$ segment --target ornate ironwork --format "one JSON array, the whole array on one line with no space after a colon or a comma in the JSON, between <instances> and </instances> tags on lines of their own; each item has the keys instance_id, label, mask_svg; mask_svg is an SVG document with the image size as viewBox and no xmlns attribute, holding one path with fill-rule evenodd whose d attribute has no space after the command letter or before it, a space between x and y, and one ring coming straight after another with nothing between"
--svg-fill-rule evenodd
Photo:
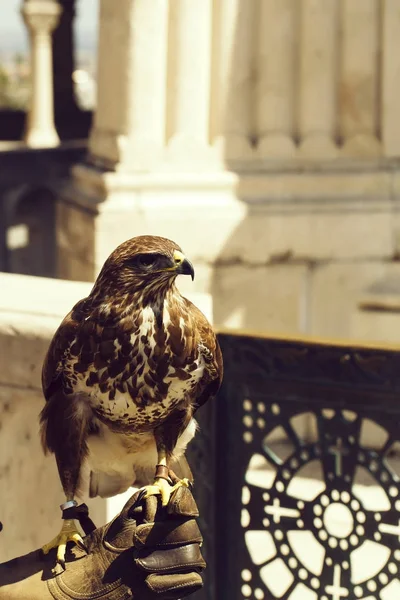
<instances>
[{"instance_id":1,"label":"ornate ironwork","mask_svg":"<svg viewBox=\"0 0 400 600\"><path fill-rule=\"evenodd\" d=\"M396 351L337 346L229 335L220 335L225 365L225 378L219 399L216 403L215 449L216 463L213 495L217 512L213 535L217 569L216 599L273 599L348 600L400 597L400 479L387 459L400 436L400 353ZM359 473L369 474L383 494L384 504L377 509L371 506L370 489L355 484ZM320 466L322 482L313 490L303 478L302 489L307 491L304 498L294 489L305 468ZM365 431L372 421L382 434L382 441L372 447L365 440ZM373 562L363 573L356 573L355 559L373 554ZM314 423L314 431L305 435L298 426L299 418L305 415ZM255 455L271 470L253 471L252 464ZM278 430L286 440L282 457L276 435Z\"/></svg>"}]
</instances>

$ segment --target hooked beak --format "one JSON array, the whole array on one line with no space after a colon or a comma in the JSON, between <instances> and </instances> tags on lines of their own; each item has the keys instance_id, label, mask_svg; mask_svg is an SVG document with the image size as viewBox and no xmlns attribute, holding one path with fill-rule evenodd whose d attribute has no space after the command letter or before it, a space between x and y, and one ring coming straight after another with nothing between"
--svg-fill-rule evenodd
<instances>
[{"instance_id":1,"label":"hooked beak","mask_svg":"<svg viewBox=\"0 0 400 600\"><path fill-rule=\"evenodd\" d=\"M178 274L186 275L190 275L193 282L195 274L194 268L191 262L179 251L174 252L175 272Z\"/></svg>"}]
</instances>

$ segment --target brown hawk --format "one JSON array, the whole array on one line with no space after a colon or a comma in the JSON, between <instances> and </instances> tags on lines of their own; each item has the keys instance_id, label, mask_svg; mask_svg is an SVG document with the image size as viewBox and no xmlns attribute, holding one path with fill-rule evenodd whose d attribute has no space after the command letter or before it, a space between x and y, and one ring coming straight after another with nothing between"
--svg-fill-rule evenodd
<instances>
[{"instance_id":1,"label":"brown hawk","mask_svg":"<svg viewBox=\"0 0 400 600\"><path fill-rule=\"evenodd\" d=\"M156 479L146 489L146 494L160 494L163 505L167 505L172 489L167 472L184 453L196 430L196 423L193 416L197 409L216 394L221 382L223 369L221 352L215 335L208 321L198 308L180 294L175 285L177 274L194 275L193 267L176 244L168 239L152 236L140 236L122 243L107 259L88 297L78 302L56 331L44 362L42 382L46 403L41 413L41 432L44 449L55 454L60 478L68 505L82 495L109 497L125 491L131 486L139 487L153 481L156 466ZM57 561L64 563L66 542L82 542L73 520L66 519L59 535L43 548L44 553L57 546Z\"/></svg>"}]
</instances>

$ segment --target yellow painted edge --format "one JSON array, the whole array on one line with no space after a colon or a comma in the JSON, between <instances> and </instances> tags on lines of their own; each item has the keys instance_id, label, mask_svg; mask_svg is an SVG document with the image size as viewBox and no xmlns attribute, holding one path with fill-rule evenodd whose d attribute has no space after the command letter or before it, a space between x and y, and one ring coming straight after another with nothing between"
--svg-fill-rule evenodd
<instances>
[{"instance_id":1,"label":"yellow painted edge","mask_svg":"<svg viewBox=\"0 0 400 600\"><path fill-rule=\"evenodd\" d=\"M302 334L294 334L271 332L259 332L252 330L239 330L224 328L215 328L216 334L224 334L239 337L253 337L261 339L286 342L285 341L327 346L362 349L385 350L400 352L400 337L398 345L377 341L364 341L353 339L347 339L320 337Z\"/></svg>"}]
</instances>

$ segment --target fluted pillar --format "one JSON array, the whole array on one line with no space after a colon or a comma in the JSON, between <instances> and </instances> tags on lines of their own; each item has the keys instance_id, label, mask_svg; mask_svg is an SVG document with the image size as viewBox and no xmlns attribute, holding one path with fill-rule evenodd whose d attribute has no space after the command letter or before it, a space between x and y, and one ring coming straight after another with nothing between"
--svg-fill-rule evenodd
<instances>
[{"instance_id":1,"label":"fluted pillar","mask_svg":"<svg viewBox=\"0 0 400 600\"><path fill-rule=\"evenodd\" d=\"M220 95L220 113L212 125L211 106L215 91L212 56L218 45L213 14L221 0L100 0L97 87L98 96L89 143L89 153L86 162L73 168L73 181L62 190L69 202L78 203L95 212L95 261L97 267L112 249L123 240L147 231L175 239L193 255L204 252L204 239L198 233L204 231L215 240L215 245L208 244L207 255L213 258L219 234L237 225L245 209L234 197L232 191L237 182L236 176L226 170L219 143L212 143L223 136L224 100ZM231 61L230 50L226 47L227 56L221 64L223 74L235 68ZM235 35L237 13L233 10L231 16L231 38ZM223 0L228 13L227 0ZM241 5L243 0L233 0Z\"/></svg>"},{"instance_id":2,"label":"fluted pillar","mask_svg":"<svg viewBox=\"0 0 400 600\"><path fill-rule=\"evenodd\" d=\"M235 169L240 165L271 168L275 161L327 160L398 155L400 151L397 118L398 40L400 36L400 0L204 0L197 2L190 0L101 0L98 69L98 103L90 143L91 160L98 166L133 173L223 171L227 163Z\"/></svg>"},{"instance_id":3,"label":"fluted pillar","mask_svg":"<svg viewBox=\"0 0 400 600\"><path fill-rule=\"evenodd\" d=\"M209 153L210 88L212 1L208 0L197 2L190 0L173 0L169 5L168 66L167 91L167 140L169 160L177 167L184 167L188 160L188 152L192 163L197 161L201 165Z\"/></svg>"},{"instance_id":4,"label":"fluted pillar","mask_svg":"<svg viewBox=\"0 0 400 600\"><path fill-rule=\"evenodd\" d=\"M251 158L253 153L252 141L255 137L253 76L255 55L253 41L254 31L257 15L257 2L253 0L248 1L238 0L216 0L213 5L212 51L211 72L211 102L210 127L211 143L218 148L219 155L228 160L241 160Z\"/></svg>"},{"instance_id":5,"label":"fluted pillar","mask_svg":"<svg viewBox=\"0 0 400 600\"><path fill-rule=\"evenodd\" d=\"M124 0L100 0L98 63L97 107L90 139L90 153L94 162L105 167L114 167L118 170L129 172L144 172L155 168L161 158L165 142L166 65L168 2L164 0Z\"/></svg>"},{"instance_id":6,"label":"fluted pillar","mask_svg":"<svg viewBox=\"0 0 400 600\"><path fill-rule=\"evenodd\" d=\"M341 25L342 37L341 60L339 78L339 129L342 145L342 154L349 156L376 156L380 154L381 150L379 139L379 83L380 26L380 0L341 0Z\"/></svg>"},{"instance_id":7,"label":"fluted pillar","mask_svg":"<svg viewBox=\"0 0 400 600\"><path fill-rule=\"evenodd\" d=\"M280 158L293 156L295 152L294 136L295 116L295 48L297 0L261 0L260 5L260 11L257 36L258 42L257 64L256 69L258 76L256 88L256 111L258 146L257 150L259 158Z\"/></svg>"},{"instance_id":8,"label":"fluted pillar","mask_svg":"<svg viewBox=\"0 0 400 600\"><path fill-rule=\"evenodd\" d=\"M300 0L299 69L299 120L298 124L300 145L299 150L300 156L310 158L332 158L337 155L338 149L336 144L337 128L337 97L336 93L339 49L338 20L338 5L337 0Z\"/></svg>"},{"instance_id":9,"label":"fluted pillar","mask_svg":"<svg viewBox=\"0 0 400 600\"><path fill-rule=\"evenodd\" d=\"M54 121L53 77L52 64L52 33L58 22L62 8L55 2L51 0L25 0L21 10L22 14L29 31L31 50L31 98L27 118L27 124L25 136L26 143L32 147L50 147L58 145L59 139L55 128Z\"/></svg>"}]
</instances>

